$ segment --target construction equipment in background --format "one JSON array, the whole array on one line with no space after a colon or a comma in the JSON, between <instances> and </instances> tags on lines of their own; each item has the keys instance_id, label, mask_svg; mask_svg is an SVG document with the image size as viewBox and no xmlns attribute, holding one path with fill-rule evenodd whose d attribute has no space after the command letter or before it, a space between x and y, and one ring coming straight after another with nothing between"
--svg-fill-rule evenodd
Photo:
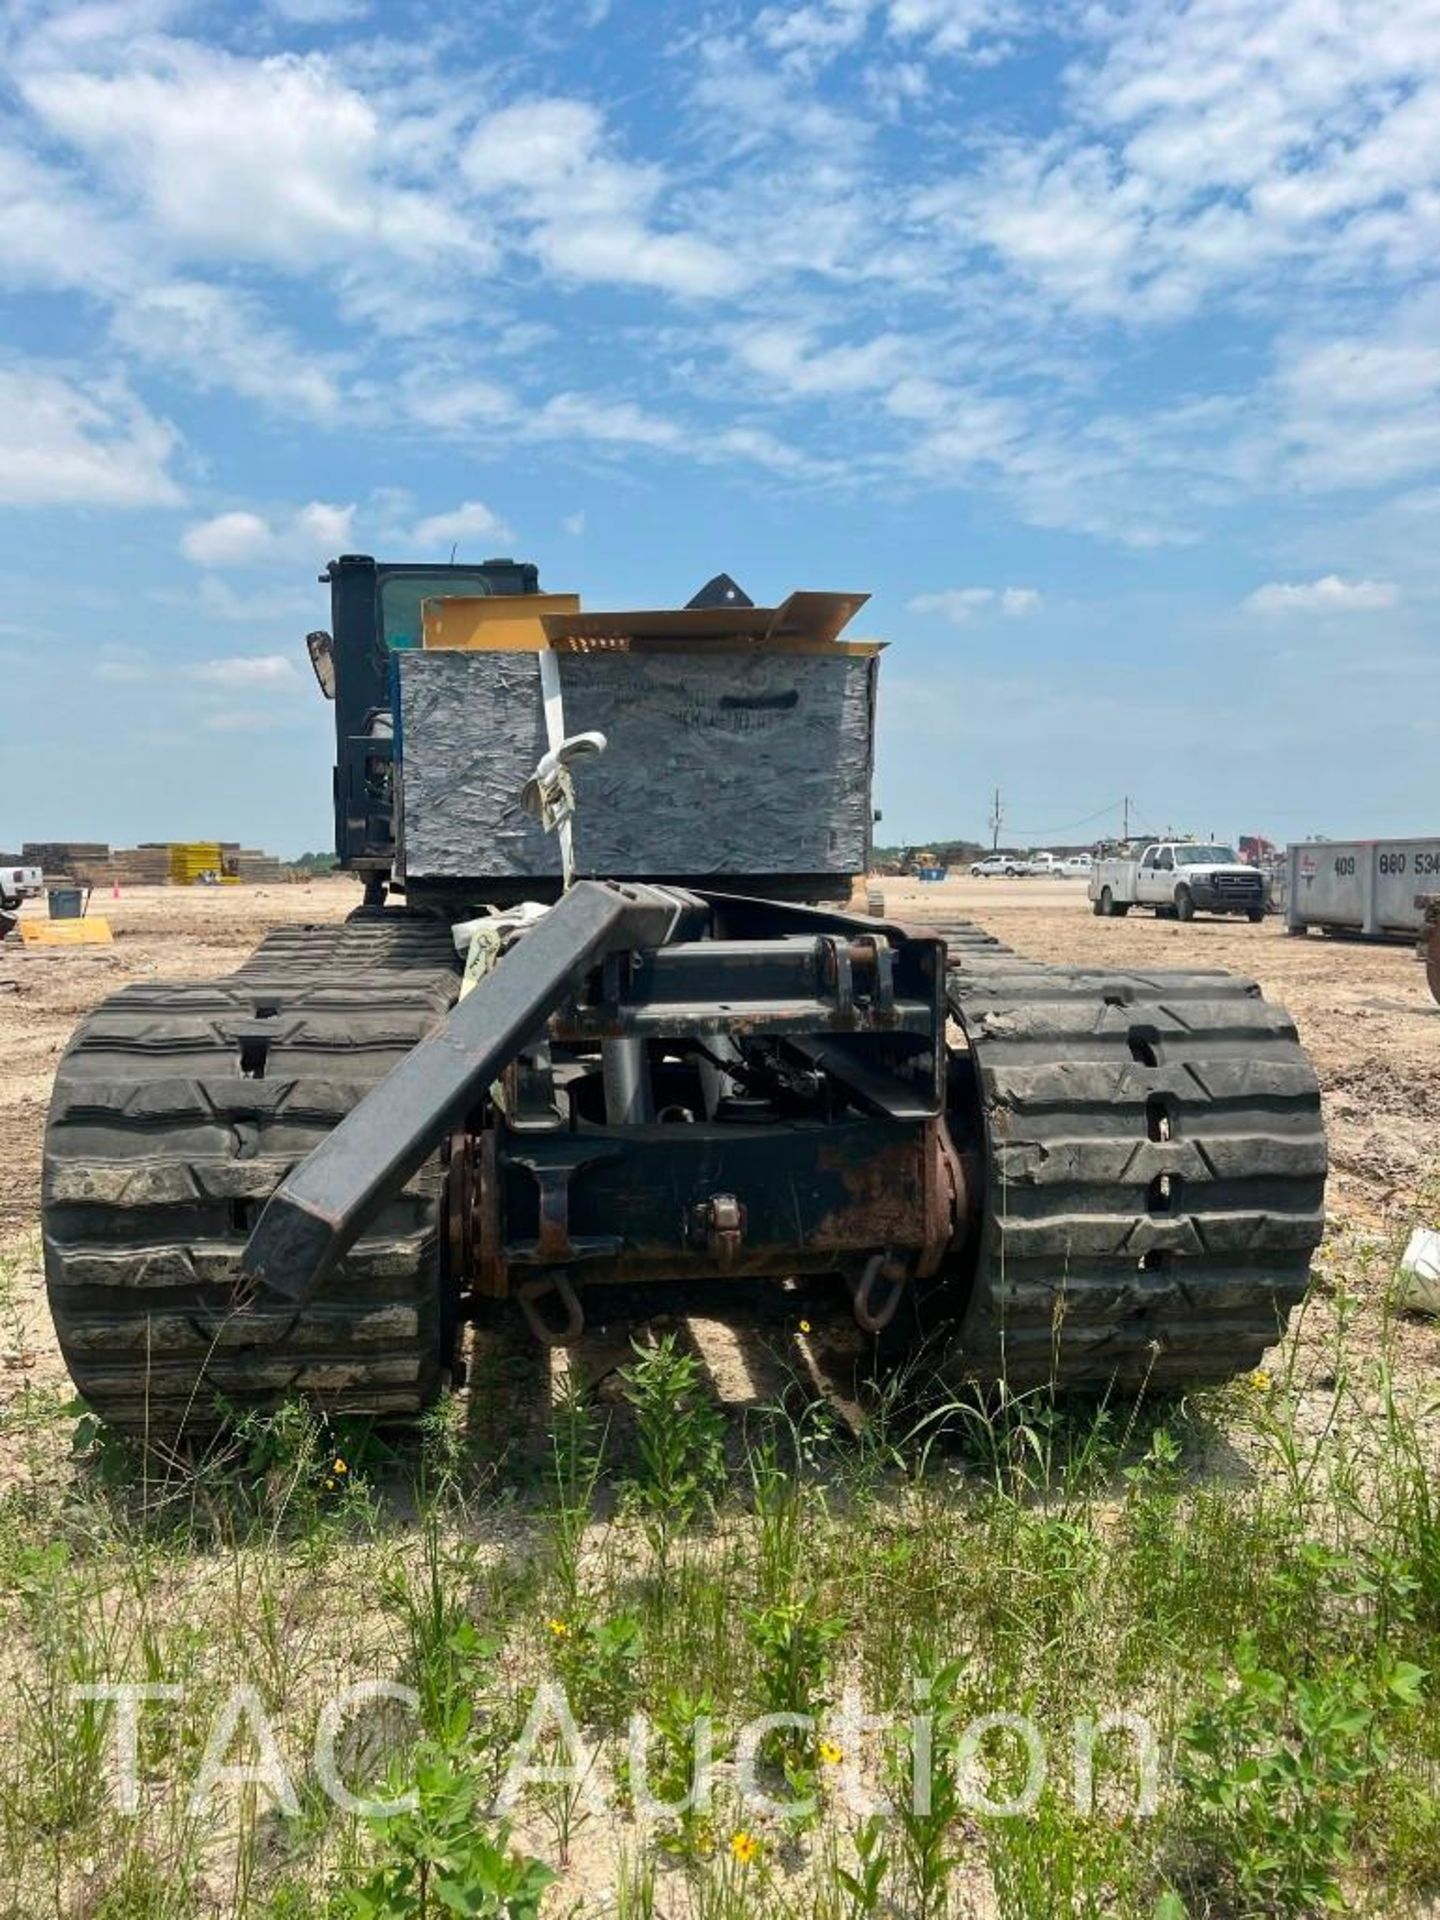
<instances>
[{"instance_id":1,"label":"construction equipment in background","mask_svg":"<svg viewBox=\"0 0 1440 1920\"><path fill-rule=\"evenodd\" d=\"M115 1425L159 1435L301 1394L332 1413L413 1415L463 1370L463 1326L511 1301L542 1343L574 1342L594 1300L651 1283L661 1304L797 1279L844 1302L868 1338L925 1353L950 1385L1168 1389L1252 1369L1302 1294L1322 1225L1325 1155L1316 1080L1288 1018L1251 983L1218 973L1039 966L964 922L925 928L844 910L868 863L878 646L841 637L864 594L803 593L757 608L722 574L687 607L594 614L540 599L535 567L507 560L447 568L346 556L327 568L333 627L306 642L336 720L336 854L366 881L366 904L341 924L279 928L226 979L130 985L82 1022L59 1068L45 1141L44 1234L48 1295L68 1367L89 1403ZM569 822L578 877L567 887L557 828Z\"/></svg>"}]
</instances>

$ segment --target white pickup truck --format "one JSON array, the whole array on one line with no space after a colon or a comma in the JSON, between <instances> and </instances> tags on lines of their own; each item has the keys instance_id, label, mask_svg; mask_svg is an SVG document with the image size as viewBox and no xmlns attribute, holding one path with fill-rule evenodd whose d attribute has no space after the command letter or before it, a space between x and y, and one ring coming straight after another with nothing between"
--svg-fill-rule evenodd
<instances>
[{"instance_id":1,"label":"white pickup truck","mask_svg":"<svg viewBox=\"0 0 1440 1920\"><path fill-rule=\"evenodd\" d=\"M14 917L22 901L27 898L38 897L43 890L43 876L40 868L35 867L0 865L0 938L12 930L15 923Z\"/></svg>"},{"instance_id":2,"label":"white pickup truck","mask_svg":"<svg viewBox=\"0 0 1440 1920\"><path fill-rule=\"evenodd\" d=\"M1096 916L1121 917L1136 905L1188 921L1198 912L1244 915L1254 923L1263 920L1267 904L1267 883L1260 871L1239 861L1233 848L1212 843L1164 841L1148 844L1138 857L1107 857L1094 861L1088 888Z\"/></svg>"}]
</instances>

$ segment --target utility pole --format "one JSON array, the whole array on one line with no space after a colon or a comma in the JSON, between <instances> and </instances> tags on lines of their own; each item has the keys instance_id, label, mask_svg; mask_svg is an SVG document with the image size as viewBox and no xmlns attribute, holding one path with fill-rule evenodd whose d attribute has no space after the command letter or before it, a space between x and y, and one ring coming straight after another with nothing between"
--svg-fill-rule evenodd
<instances>
[{"instance_id":1,"label":"utility pole","mask_svg":"<svg viewBox=\"0 0 1440 1920\"><path fill-rule=\"evenodd\" d=\"M1122 802L1123 813L1122 840L1128 842L1129 838L1129 807L1130 803L1129 796L1125 795Z\"/></svg>"},{"instance_id":2,"label":"utility pole","mask_svg":"<svg viewBox=\"0 0 1440 1920\"><path fill-rule=\"evenodd\" d=\"M997 785L994 794L994 800L990 823L992 830L992 852L998 852L999 837L1003 818L1000 789Z\"/></svg>"}]
</instances>

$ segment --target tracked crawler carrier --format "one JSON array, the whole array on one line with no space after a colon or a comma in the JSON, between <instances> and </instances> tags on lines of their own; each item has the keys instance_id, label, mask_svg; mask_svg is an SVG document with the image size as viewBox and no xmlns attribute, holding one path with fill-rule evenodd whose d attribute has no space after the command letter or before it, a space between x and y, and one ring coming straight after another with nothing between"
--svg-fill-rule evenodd
<instances>
[{"instance_id":1,"label":"tracked crawler carrier","mask_svg":"<svg viewBox=\"0 0 1440 1920\"><path fill-rule=\"evenodd\" d=\"M102 1005L79 1029L58 1072L46 1143L44 1237L50 1301L68 1366L88 1402L120 1427L166 1432L300 1393L332 1410L411 1415L456 1377L466 1318L509 1298L543 1341L574 1340L602 1287L829 1277L866 1332L928 1328L929 1350L954 1380L1128 1388L1217 1380L1254 1365L1302 1293L1321 1228L1325 1158L1316 1082L1288 1018L1250 983L1213 972L1137 973L1037 966L970 925L910 926L844 911L853 876L866 870L877 649L839 637L864 596L796 595L779 608L754 608L723 575L687 609L595 616L539 590L534 568L496 560L476 569L390 566L351 555L328 568L334 632L309 638L318 678L336 704L336 851L366 882L366 902L343 924L277 930L236 974L210 984L135 984Z\"/></svg>"}]
</instances>

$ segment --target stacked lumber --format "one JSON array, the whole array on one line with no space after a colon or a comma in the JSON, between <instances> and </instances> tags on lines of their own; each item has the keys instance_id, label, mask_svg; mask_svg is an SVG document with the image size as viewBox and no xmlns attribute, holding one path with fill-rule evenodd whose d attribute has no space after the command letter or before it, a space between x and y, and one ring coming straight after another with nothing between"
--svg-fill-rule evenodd
<instances>
[{"instance_id":1,"label":"stacked lumber","mask_svg":"<svg viewBox=\"0 0 1440 1920\"><path fill-rule=\"evenodd\" d=\"M137 847L133 849L117 850L112 856L108 880L123 885L167 885L170 877L168 848Z\"/></svg>"},{"instance_id":2,"label":"stacked lumber","mask_svg":"<svg viewBox=\"0 0 1440 1920\"><path fill-rule=\"evenodd\" d=\"M241 848L228 858L227 865L241 883L258 884L279 882L289 877L289 870L279 858L259 850Z\"/></svg>"},{"instance_id":3,"label":"stacked lumber","mask_svg":"<svg viewBox=\"0 0 1440 1920\"><path fill-rule=\"evenodd\" d=\"M54 842L25 842L18 864L37 866L49 877L78 876L77 867L103 864L109 859L110 849L107 843L58 841Z\"/></svg>"},{"instance_id":4,"label":"stacked lumber","mask_svg":"<svg viewBox=\"0 0 1440 1920\"><path fill-rule=\"evenodd\" d=\"M118 886L162 886L194 883L201 873L211 873L230 882L249 884L281 883L294 877L292 868L278 857L260 849L243 847L237 842L176 843L145 843L133 848L110 848L103 843L31 842L19 856L0 855L0 865L41 865L49 879L67 879L99 891Z\"/></svg>"}]
</instances>

